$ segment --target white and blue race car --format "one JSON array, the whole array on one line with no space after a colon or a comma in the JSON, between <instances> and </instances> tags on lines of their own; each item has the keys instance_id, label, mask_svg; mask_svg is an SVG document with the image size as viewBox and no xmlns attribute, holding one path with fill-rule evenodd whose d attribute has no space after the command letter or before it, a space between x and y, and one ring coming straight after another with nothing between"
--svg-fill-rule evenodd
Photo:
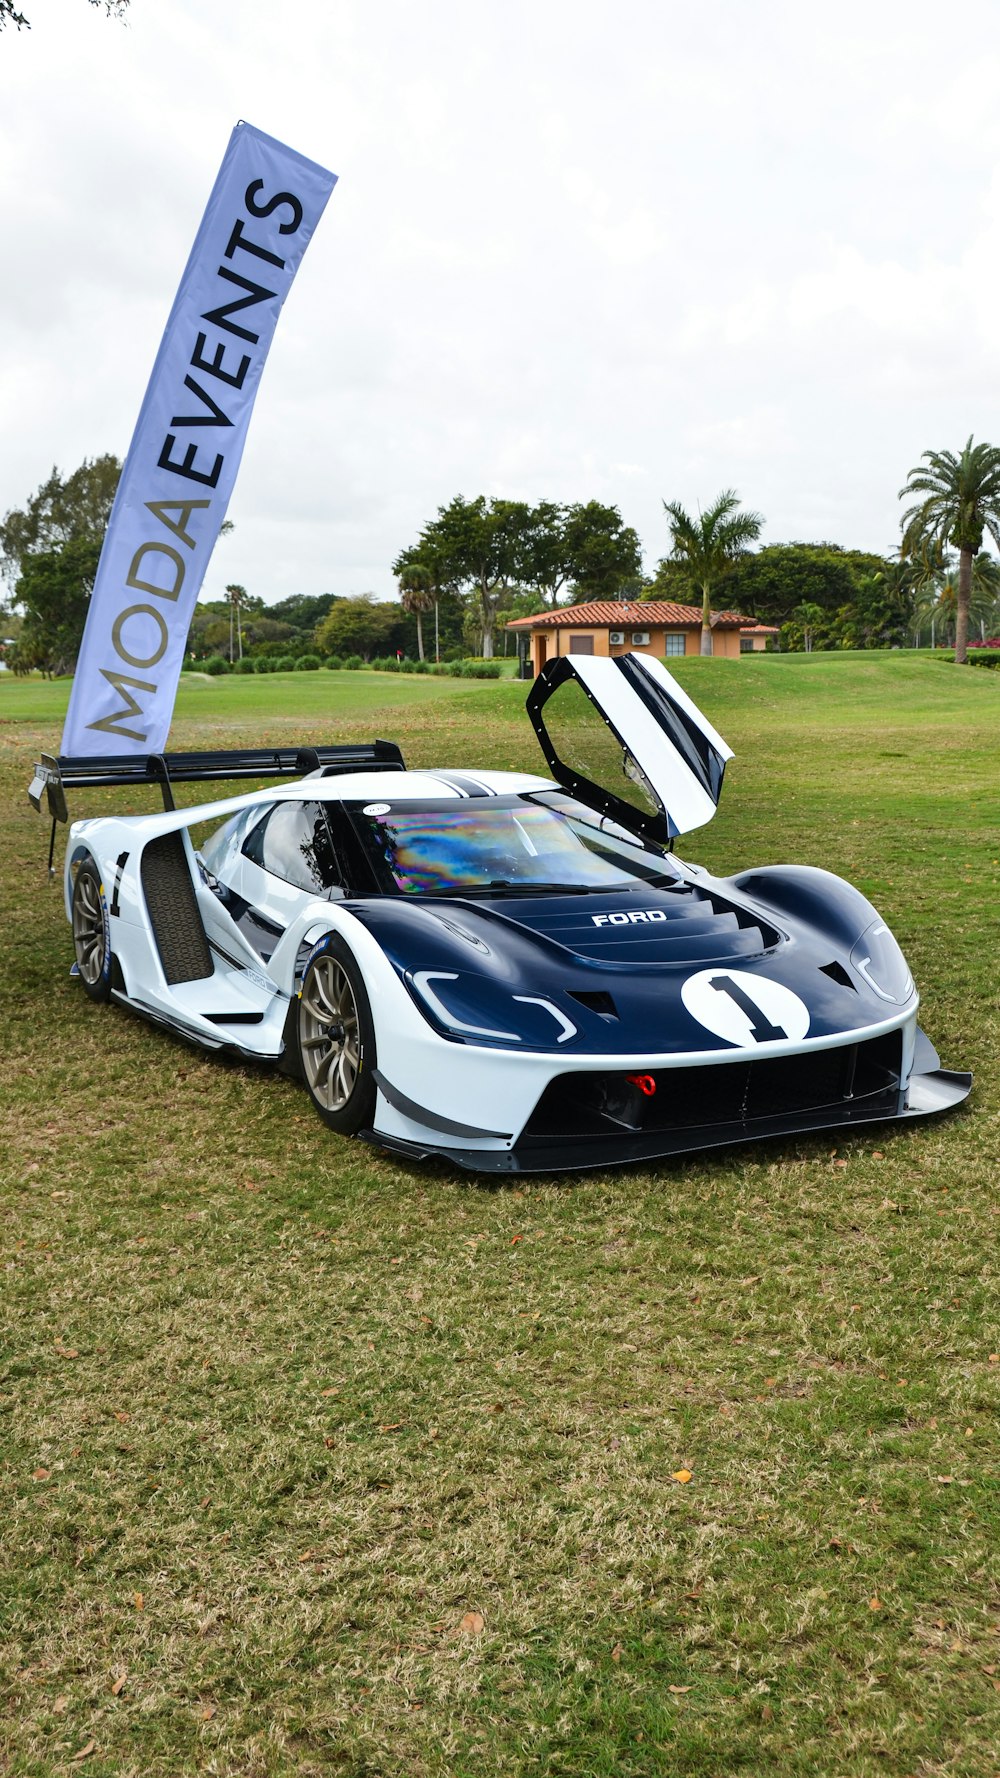
<instances>
[{"instance_id":1,"label":"white and blue race car","mask_svg":"<svg viewBox=\"0 0 1000 1778\"><path fill-rule=\"evenodd\" d=\"M783 864L717 880L674 854L673 841L714 815L730 749L670 674L653 658L569 656L548 663L529 692L528 710L553 776L462 770L408 770L391 742L301 750L42 761L31 798L65 819L64 786L159 782L164 812L77 820L69 832L64 885L76 956L73 969L92 1001L117 1001L196 1044L268 1063L301 1077L320 1116L333 1128L403 1153L498 1173L604 1166L754 1139L924 1116L961 1103L972 1076L944 1071L917 1023L918 996L900 949L874 907L852 886L823 870ZM215 803L174 808L173 781L297 776ZM196 847L192 830L213 830Z\"/></svg>"}]
</instances>

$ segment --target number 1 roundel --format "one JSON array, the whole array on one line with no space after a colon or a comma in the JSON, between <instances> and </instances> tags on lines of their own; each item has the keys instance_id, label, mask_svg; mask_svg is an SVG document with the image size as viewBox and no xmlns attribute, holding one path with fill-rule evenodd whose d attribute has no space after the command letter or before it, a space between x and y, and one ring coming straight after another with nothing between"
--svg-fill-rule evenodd
<instances>
[{"instance_id":1,"label":"number 1 roundel","mask_svg":"<svg viewBox=\"0 0 1000 1778\"><path fill-rule=\"evenodd\" d=\"M683 1003L692 1017L713 1034L739 1047L782 1041L799 1042L807 1035L810 1023L810 1014L804 1002L788 988L765 977L722 967L700 971L686 980L681 991Z\"/></svg>"}]
</instances>

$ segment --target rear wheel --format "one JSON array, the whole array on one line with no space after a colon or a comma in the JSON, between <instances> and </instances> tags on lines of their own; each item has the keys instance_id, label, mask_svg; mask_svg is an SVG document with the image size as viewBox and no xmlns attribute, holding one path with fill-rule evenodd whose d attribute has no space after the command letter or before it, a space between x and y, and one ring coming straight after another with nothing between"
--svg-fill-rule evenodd
<instances>
[{"instance_id":1,"label":"rear wheel","mask_svg":"<svg viewBox=\"0 0 1000 1778\"><path fill-rule=\"evenodd\" d=\"M85 992L94 1002L107 1002L111 995L111 953L109 919L99 871L93 859L88 856L80 863L75 879L72 898L72 927L77 966Z\"/></svg>"},{"instance_id":2,"label":"rear wheel","mask_svg":"<svg viewBox=\"0 0 1000 1778\"><path fill-rule=\"evenodd\" d=\"M376 1103L374 1027L368 997L356 962L345 943L335 934L309 965L304 976L298 1005L297 1032L299 1054L305 1085L320 1116L331 1127L343 1134L353 1134L372 1123Z\"/></svg>"}]
</instances>

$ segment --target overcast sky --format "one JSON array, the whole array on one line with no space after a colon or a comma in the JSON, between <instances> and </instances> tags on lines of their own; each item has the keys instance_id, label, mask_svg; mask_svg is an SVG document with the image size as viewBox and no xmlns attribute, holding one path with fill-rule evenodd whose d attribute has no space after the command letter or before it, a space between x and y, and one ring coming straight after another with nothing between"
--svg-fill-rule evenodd
<instances>
[{"instance_id":1,"label":"overcast sky","mask_svg":"<svg viewBox=\"0 0 1000 1778\"><path fill-rule=\"evenodd\" d=\"M125 27L82 0L20 0L33 29L0 33L0 187L4 275L0 280L0 512L22 503L55 464L68 473L86 456L126 450L168 311L233 124L241 117L337 172L339 181L280 318L230 511L237 530L216 549L204 596L235 579L271 602L292 592L393 595L392 557L453 494L614 502L640 534L649 571L668 546L661 499L706 503L727 485L766 517L765 540L815 539L889 552L899 539L897 490L925 447L960 449L969 433L999 444L1000 6L853 0L823 9L775 0L478 0L133 0Z\"/></svg>"}]
</instances>

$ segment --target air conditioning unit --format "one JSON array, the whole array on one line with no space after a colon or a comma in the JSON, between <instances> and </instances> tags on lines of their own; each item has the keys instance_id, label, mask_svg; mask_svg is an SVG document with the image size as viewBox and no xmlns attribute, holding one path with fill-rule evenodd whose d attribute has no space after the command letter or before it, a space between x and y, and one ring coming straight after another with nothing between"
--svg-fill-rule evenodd
<instances>
[{"instance_id":1,"label":"air conditioning unit","mask_svg":"<svg viewBox=\"0 0 1000 1778\"><path fill-rule=\"evenodd\" d=\"M648 631L638 631L632 633L631 641L633 646L648 646L650 638Z\"/></svg>"},{"instance_id":2,"label":"air conditioning unit","mask_svg":"<svg viewBox=\"0 0 1000 1778\"><path fill-rule=\"evenodd\" d=\"M625 641L625 632L621 630L611 630L609 633L609 641L610 645L623 645Z\"/></svg>"}]
</instances>

